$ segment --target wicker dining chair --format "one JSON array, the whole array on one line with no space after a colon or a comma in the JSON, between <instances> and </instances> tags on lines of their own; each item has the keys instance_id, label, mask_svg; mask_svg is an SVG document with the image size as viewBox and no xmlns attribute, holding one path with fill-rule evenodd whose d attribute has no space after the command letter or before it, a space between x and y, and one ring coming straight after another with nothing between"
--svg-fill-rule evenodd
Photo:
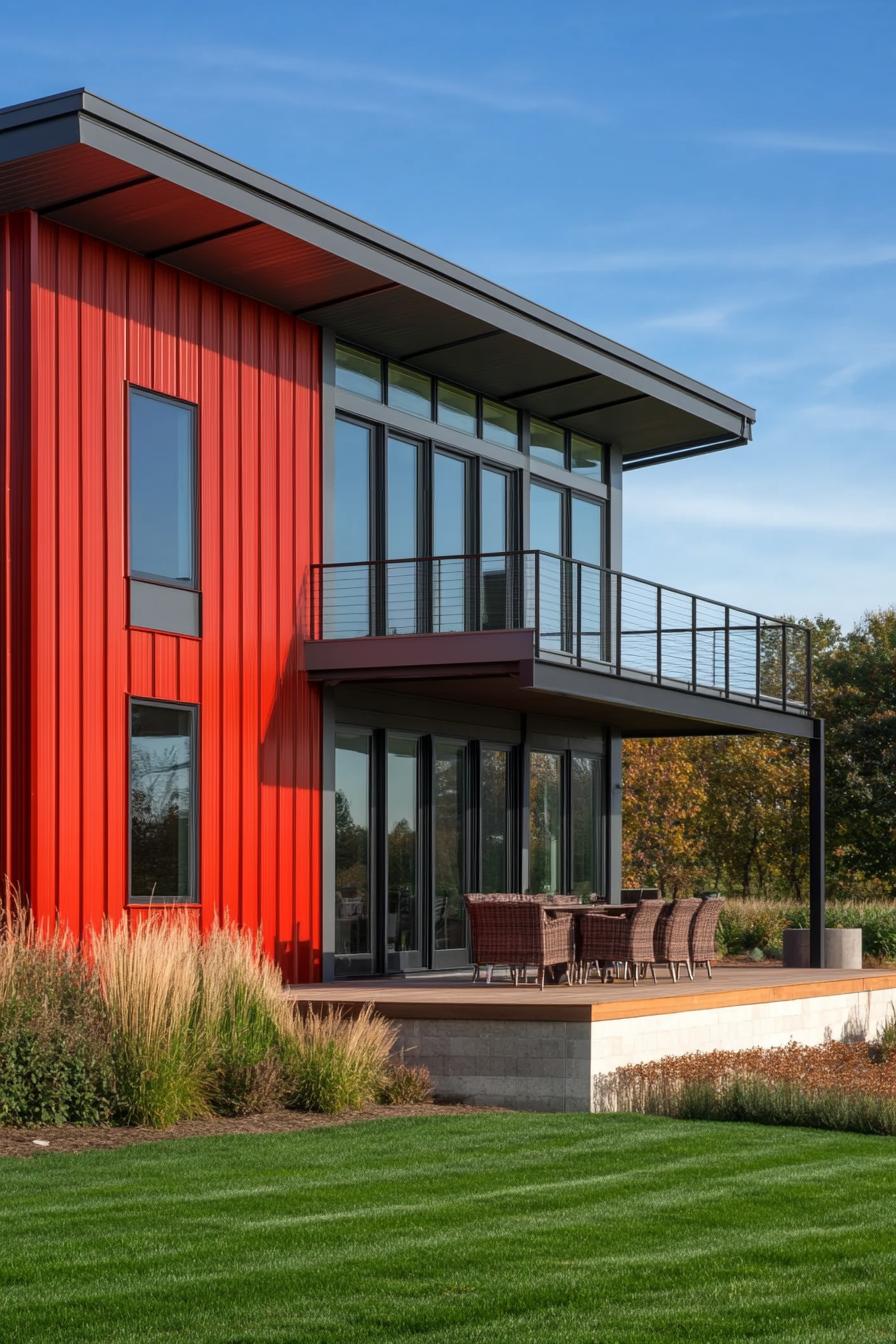
<instances>
[{"instance_id":1,"label":"wicker dining chair","mask_svg":"<svg viewBox=\"0 0 896 1344\"><path fill-rule=\"evenodd\" d=\"M533 897L517 893L465 893L464 900L468 921L473 958L473 982L477 981L480 977L483 966L488 972L488 963L478 961L476 956L477 950L482 941L479 935L479 926L480 922L478 908L484 902L512 902L533 901Z\"/></svg>"},{"instance_id":2,"label":"wicker dining chair","mask_svg":"<svg viewBox=\"0 0 896 1344\"><path fill-rule=\"evenodd\" d=\"M525 979L529 967L534 967L540 988L544 989L546 970L565 965L568 983L571 978L576 955L574 920L572 914L563 912L549 913L541 900L531 897L516 900L490 897L468 901L473 945L474 979L478 978L480 968L486 967L486 982L491 983L494 966L508 966L515 984Z\"/></svg>"},{"instance_id":3,"label":"wicker dining chair","mask_svg":"<svg viewBox=\"0 0 896 1344\"><path fill-rule=\"evenodd\" d=\"M698 898L688 898L666 904L662 909L654 934L654 959L657 965L668 965L672 979L677 983L681 966L685 967L690 980L694 979L693 966L691 958L690 939L691 924L701 904Z\"/></svg>"},{"instance_id":4,"label":"wicker dining chair","mask_svg":"<svg viewBox=\"0 0 896 1344\"><path fill-rule=\"evenodd\" d=\"M701 966L705 967L708 977L712 979L712 965L717 959L715 938L724 898L714 895L700 898L698 908L692 920L689 938L690 961L694 967Z\"/></svg>"},{"instance_id":5,"label":"wicker dining chair","mask_svg":"<svg viewBox=\"0 0 896 1344\"><path fill-rule=\"evenodd\" d=\"M592 967L596 965L605 983L611 965L621 963L637 984L641 974L649 968L654 982L656 982L654 946L654 931L662 909L661 902L648 900L640 903L630 917L587 913L580 916L578 956L584 982L587 982Z\"/></svg>"}]
</instances>

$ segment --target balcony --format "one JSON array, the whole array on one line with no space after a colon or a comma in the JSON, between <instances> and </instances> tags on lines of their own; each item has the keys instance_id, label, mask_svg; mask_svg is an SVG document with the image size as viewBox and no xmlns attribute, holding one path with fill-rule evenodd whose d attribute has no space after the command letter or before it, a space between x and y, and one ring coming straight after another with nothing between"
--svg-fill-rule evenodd
<instances>
[{"instance_id":1,"label":"balcony","mask_svg":"<svg viewBox=\"0 0 896 1344\"><path fill-rule=\"evenodd\" d=\"M306 666L321 680L416 679L430 681L510 676L519 688L651 711L655 715L687 715L716 721L721 731L748 731L774 727L768 715L807 720L811 714L811 634L806 628L736 606L547 552L525 551L317 565L313 570ZM681 696L695 702L685 712Z\"/></svg>"}]
</instances>

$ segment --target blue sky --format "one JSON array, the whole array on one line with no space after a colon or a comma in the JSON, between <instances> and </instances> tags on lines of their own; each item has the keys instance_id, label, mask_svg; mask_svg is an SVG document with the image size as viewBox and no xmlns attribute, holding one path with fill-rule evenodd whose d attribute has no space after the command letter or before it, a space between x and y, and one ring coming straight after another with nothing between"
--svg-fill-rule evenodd
<instances>
[{"instance_id":1,"label":"blue sky","mask_svg":"<svg viewBox=\"0 0 896 1344\"><path fill-rule=\"evenodd\" d=\"M866 609L896 602L896 106L892 95L896 8L889 0L618 1L470 0L363 3L170 4L150 6L43 4L7 13L0 42L4 104L80 84L470 267L759 408L753 446L626 475L625 567L630 571L773 613L828 614L850 623Z\"/></svg>"}]
</instances>

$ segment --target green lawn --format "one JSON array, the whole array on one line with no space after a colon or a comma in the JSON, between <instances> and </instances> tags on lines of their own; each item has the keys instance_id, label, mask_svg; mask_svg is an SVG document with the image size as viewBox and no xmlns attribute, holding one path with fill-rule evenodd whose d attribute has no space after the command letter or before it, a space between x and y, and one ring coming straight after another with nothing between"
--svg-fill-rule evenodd
<instances>
[{"instance_id":1,"label":"green lawn","mask_svg":"<svg viewBox=\"0 0 896 1344\"><path fill-rule=\"evenodd\" d=\"M484 1114L467 1117L388 1121L283 1135L172 1141L103 1152L0 1161L0 1341L31 1341L295 1341L300 1344L368 1344L372 1341L577 1341L798 1341L845 1344L896 1340L896 1140L851 1135L634 1117Z\"/></svg>"}]
</instances>

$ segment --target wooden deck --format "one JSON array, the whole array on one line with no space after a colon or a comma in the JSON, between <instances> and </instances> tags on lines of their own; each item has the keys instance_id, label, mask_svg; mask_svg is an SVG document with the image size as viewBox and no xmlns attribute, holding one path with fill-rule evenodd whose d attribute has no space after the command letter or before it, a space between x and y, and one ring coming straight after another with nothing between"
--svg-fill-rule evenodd
<instances>
[{"instance_id":1,"label":"wooden deck","mask_svg":"<svg viewBox=\"0 0 896 1344\"><path fill-rule=\"evenodd\" d=\"M287 991L290 996L313 1005L337 1005L351 1012L370 1002L384 1017L459 1020L591 1022L812 998L896 988L896 970L799 970L766 965L746 966L718 966L711 981L700 971L693 983L686 978L674 985L665 971L658 973L658 984L623 982L603 985L594 980L586 986L513 987L506 979L489 985L471 982L470 976L425 975L294 986Z\"/></svg>"}]
</instances>

